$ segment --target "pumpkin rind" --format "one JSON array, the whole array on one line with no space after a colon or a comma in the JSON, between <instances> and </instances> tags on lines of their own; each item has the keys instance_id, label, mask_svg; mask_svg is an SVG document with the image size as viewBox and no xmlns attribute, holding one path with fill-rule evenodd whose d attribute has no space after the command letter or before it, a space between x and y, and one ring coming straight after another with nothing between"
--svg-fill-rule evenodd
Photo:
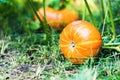
<instances>
[{"instance_id":1,"label":"pumpkin rind","mask_svg":"<svg viewBox=\"0 0 120 80\"><path fill-rule=\"evenodd\" d=\"M100 34L98 30L90 23L86 21L75 21L71 23L66 26L63 30L60 36L60 47L62 52L65 57L65 58L70 59L71 62L74 63L82 63L86 60L83 59L86 59L90 57L96 56L102 43L102 39Z\"/></svg>"},{"instance_id":2,"label":"pumpkin rind","mask_svg":"<svg viewBox=\"0 0 120 80\"><path fill-rule=\"evenodd\" d=\"M65 25L69 23L78 19L79 17L77 14L68 10L56 10L52 8L48 7L45 8L46 12L46 19L49 25L56 29L58 29L63 25ZM44 22L44 9L42 8L40 8L37 12L41 20ZM35 15L35 20L37 20L37 18Z\"/></svg>"}]
</instances>

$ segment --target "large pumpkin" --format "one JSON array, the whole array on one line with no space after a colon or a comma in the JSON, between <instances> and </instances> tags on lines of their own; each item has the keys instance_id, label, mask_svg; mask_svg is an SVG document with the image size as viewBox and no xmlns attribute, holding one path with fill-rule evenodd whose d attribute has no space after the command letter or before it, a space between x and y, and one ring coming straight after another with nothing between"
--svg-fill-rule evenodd
<instances>
[{"instance_id":1,"label":"large pumpkin","mask_svg":"<svg viewBox=\"0 0 120 80\"><path fill-rule=\"evenodd\" d=\"M63 25L65 25L73 21L78 19L79 17L76 13L72 12L69 10L56 10L52 8L48 7L45 8L46 15L46 19L48 23L48 24L54 28L58 29ZM40 8L37 12L41 20L44 22L44 9L42 8ZM37 19L36 15L35 18L36 19Z\"/></svg>"},{"instance_id":2,"label":"large pumpkin","mask_svg":"<svg viewBox=\"0 0 120 80\"><path fill-rule=\"evenodd\" d=\"M100 34L98 30L90 23L86 21L82 21L78 20L80 21L75 21L69 24L65 27L60 35L60 47L62 52L65 57L65 58L70 59L71 62L74 63L82 63L86 60L85 59L95 56L96 56L100 48L102 43L102 39Z\"/></svg>"}]
</instances>

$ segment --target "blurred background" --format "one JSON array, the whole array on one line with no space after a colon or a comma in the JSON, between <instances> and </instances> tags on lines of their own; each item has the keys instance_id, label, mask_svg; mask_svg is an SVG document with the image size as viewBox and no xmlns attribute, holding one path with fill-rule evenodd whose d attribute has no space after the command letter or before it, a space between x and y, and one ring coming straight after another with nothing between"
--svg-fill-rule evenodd
<instances>
[{"instance_id":1,"label":"blurred background","mask_svg":"<svg viewBox=\"0 0 120 80\"><path fill-rule=\"evenodd\" d=\"M24 0L0 0L0 32L9 33L7 34L15 32L22 33L28 31L30 28L34 30L32 31L36 31L40 29L40 24L34 21L34 17L35 13L31 7L30 2L31 1L35 10L37 11L39 8L43 7L43 1L41 0ZM79 16L80 19L84 19L89 21L92 22L88 11L84 2L84 0L45 0L45 6L48 6L53 8L57 10L66 9L76 12ZM106 0L101 3L103 1L98 0L88 0L88 3L92 13L95 19L97 27L100 28L102 25L105 18L105 15L106 17L106 22L107 26L109 26L110 20L109 15L110 17L109 11L107 5L108 7L108 0ZM120 9L119 11L120 5L119 6L120 1L118 0L112 0L111 2L112 6L112 10L113 16L114 19L117 32L118 34L119 32L119 31L120 25L119 27L120 21ZM101 4L104 5L104 9L101 5ZM106 15L104 14L108 14ZM84 14L86 15L83 15Z\"/></svg>"}]
</instances>

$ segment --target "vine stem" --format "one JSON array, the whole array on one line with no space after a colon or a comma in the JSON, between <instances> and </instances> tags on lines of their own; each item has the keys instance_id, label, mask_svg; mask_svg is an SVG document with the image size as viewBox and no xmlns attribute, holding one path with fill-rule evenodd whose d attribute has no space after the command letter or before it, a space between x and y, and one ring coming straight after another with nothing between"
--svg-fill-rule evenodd
<instances>
[{"instance_id":1,"label":"vine stem","mask_svg":"<svg viewBox=\"0 0 120 80\"><path fill-rule=\"evenodd\" d=\"M49 32L48 26L50 25L47 24L46 15L45 4L45 0L43 0L43 8L44 12L43 10L44 14L44 29L46 33Z\"/></svg>"},{"instance_id":2,"label":"vine stem","mask_svg":"<svg viewBox=\"0 0 120 80\"><path fill-rule=\"evenodd\" d=\"M110 47L112 46L102 46L102 48L107 49L113 49L119 52L120 52L120 46L114 47L115 46Z\"/></svg>"},{"instance_id":3,"label":"vine stem","mask_svg":"<svg viewBox=\"0 0 120 80\"><path fill-rule=\"evenodd\" d=\"M45 4L45 0L43 0L43 4L44 12L44 30L46 34L46 41L51 43L51 29L50 31L51 28L49 24L47 23L46 16Z\"/></svg>"},{"instance_id":4,"label":"vine stem","mask_svg":"<svg viewBox=\"0 0 120 80\"><path fill-rule=\"evenodd\" d=\"M103 25L101 35L103 36L105 28L106 20L108 9L107 9L105 13L104 20L103 21Z\"/></svg>"},{"instance_id":5,"label":"vine stem","mask_svg":"<svg viewBox=\"0 0 120 80\"><path fill-rule=\"evenodd\" d=\"M43 4L44 12L44 23L43 23L35 9L33 5L31 0L28 0L28 1L30 5L30 6L37 17L40 22L40 24L42 27L42 28L46 35L46 39L45 42L48 41L46 42L51 41L51 34L49 33L51 33L49 29L50 29L48 24L47 23L46 17L45 4L45 0L43 0Z\"/></svg>"},{"instance_id":6,"label":"vine stem","mask_svg":"<svg viewBox=\"0 0 120 80\"><path fill-rule=\"evenodd\" d=\"M33 5L31 0L28 0L28 2L33 11L37 17L40 22L41 23L42 23L42 21L36 11ZM40 25L44 26L43 25L43 24Z\"/></svg>"},{"instance_id":7,"label":"vine stem","mask_svg":"<svg viewBox=\"0 0 120 80\"><path fill-rule=\"evenodd\" d=\"M94 25L96 26L96 23L91 11L89 6L87 0L84 0L85 3L89 13L91 18Z\"/></svg>"},{"instance_id":8,"label":"vine stem","mask_svg":"<svg viewBox=\"0 0 120 80\"><path fill-rule=\"evenodd\" d=\"M43 4L44 16L44 23L45 21L44 25L47 26L46 14L45 5L45 0L43 0Z\"/></svg>"},{"instance_id":9,"label":"vine stem","mask_svg":"<svg viewBox=\"0 0 120 80\"><path fill-rule=\"evenodd\" d=\"M102 22L104 20L105 16L104 4L102 3L104 3L103 0L101 0L101 4L102 16Z\"/></svg>"},{"instance_id":10,"label":"vine stem","mask_svg":"<svg viewBox=\"0 0 120 80\"><path fill-rule=\"evenodd\" d=\"M116 36L116 32L114 22L112 14L112 9L111 2L112 1L108 0L108 4L110 12L110 17L112 28L113 36L113 40Z\"/></svg>"},{"instance_id":11,"label":"vine stem","mask_svg":"<svg viewBox=\"0 0 120 80\"><path fill-rule=\"evenodd\" d=\"M111 46L120 45L120 43L108 43L104 44L104 46Z\"/></svg>"},{"instance_id":12,"label":"vine stem","mask_svg":"<svg viewBox=\"0 0 120 80\"><path fill-rule=\"evenodd\" d=\"M84 10L82 15L82 20L85 20L85 17L86 17L86 6L84 5ZM85 4L85 3L84 3Z\"/></svg>"}]
</instances>

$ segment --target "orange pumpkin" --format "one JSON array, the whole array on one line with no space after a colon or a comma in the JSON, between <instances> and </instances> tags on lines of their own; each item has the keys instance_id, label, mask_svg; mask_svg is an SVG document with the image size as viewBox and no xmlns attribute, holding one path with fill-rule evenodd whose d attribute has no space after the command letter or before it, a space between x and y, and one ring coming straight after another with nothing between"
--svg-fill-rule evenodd
<instances>
[{"instance_id":1,"label":"orange pumpkin","mask_svg":"<svg viewBox=\"0 0 120 80\"><path fill-rule=\"evenodd\" d=\"M76 64L78 63L82 63L86 60L85 59L96 56L100 48L102 43L102 39L100 34L98 30L90 23L86 21L78 20L79 21L75 21L69 24L65 27L60 35L60 47L62 52L65 57L65 58L70 59L71 62Z\"/></svg>"},{"instance_id":2,"label":"orange pumpkin","mask_svg":"<svg viewBox=\"0 0 120 80\"><path fill-rule=\"evenodd\" d=\"M68 10L56 10L52 8L48 7L45 8L46 12L46 19L49 25L57 29L61 28L60 27L60 26L65 25L73 21L78 19L79 18L77 14ZM40 8L37 12L41 20L44 22L44 9L42 8ZM36 15L35 17L35 21L37 19Z\"/></svg>"}]
</instances>

